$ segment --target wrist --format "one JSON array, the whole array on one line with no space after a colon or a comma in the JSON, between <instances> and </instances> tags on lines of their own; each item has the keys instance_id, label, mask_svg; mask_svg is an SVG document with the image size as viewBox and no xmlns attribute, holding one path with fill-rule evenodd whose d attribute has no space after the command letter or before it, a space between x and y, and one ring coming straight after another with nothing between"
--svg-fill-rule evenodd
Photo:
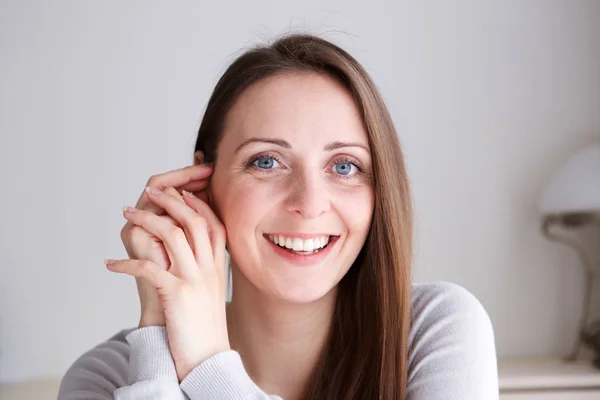
<instances>
[{"instance_id":1,"label":"wrist","mask_svg":"<svg viewBox=\"0 0 600 400\"><path fill-rule=\"evenodd\" d=\"M183 360L174 360L178 377L180 382L184 380L191 371L207 360L213 358L215 355L232 350L229 344L214 349L206 354L194 358Z\"/></svg>"},{"instance_id":2,"label":"wrist","mask_svg":"<svg viewBox=\"0 0 600 400\"><path fill-rule=\"evenodd\" d=\"M138 329L150 326L166 326L166 322L165 321L164 316L152 315L142 315L142 317L141 317L138 325Z\"/></svg>"}]
</instances>

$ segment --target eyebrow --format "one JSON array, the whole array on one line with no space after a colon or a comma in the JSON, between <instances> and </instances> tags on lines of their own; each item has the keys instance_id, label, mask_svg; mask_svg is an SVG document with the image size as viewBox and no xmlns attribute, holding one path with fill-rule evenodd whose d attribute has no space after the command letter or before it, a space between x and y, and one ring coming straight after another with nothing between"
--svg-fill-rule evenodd
<instances>
[{"instance_id":1,"label":"eyebrow","mask_svg":"<svg viewBox=\"0 0 600 400\"><path fill-rule=\"evenodd\" d=\"M292 147L290 143L284 140L279 139L261 138L250 138L241 143L236 149L234 153L235 154L243 148L243 147L252 143L259 142L265 143L274 144L287 149L291 149ZM345 142L335 141L326 145L323 149L323 151L331 151L342 148L349 147L357 147L361 148L370 153L368 147L363 144L355 142Z\"/></svg>"}]
</instances>

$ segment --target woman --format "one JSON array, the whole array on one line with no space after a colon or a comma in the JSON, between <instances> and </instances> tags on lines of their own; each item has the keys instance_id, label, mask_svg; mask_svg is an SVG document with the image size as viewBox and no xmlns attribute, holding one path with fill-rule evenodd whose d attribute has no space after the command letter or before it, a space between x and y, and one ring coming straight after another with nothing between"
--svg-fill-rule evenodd
<instances>
[{"instance_id":1,"label":"woman","mask_svg":"<svg viewBox=\"0 0 600 400\"><path fill-rule=\"evenodd\" d=\"M152 177L135 208L123 213L128 222L120 233L130 258L106 265L110 271L135 276L142 305L138 328L124 330L80 357L67 372L61 383L59 399L149 399L408 399L498 399L494 338L491 323L481 304L465 289L450 283L411 283L412 226L411 199L401 150L392 120L376 87L360 64L341 48L312 35L288 35L267 46L254 48L238 58L226 71L211 96L198 135L193 166ZM225 303L225 248L231 256L232 299Z\"/></svg>"}]
</instances>

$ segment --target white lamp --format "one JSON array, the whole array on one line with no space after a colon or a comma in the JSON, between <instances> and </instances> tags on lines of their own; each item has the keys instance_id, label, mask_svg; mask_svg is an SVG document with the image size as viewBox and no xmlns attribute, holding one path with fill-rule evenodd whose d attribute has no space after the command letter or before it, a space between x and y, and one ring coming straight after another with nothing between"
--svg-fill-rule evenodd
<instances>
[{"instance_id":1,"label":"white lamp","mask_svg":"<svg viewBox=\"0 0 600 400\"><path fill-rule=\"evenodd\" d=\"M589 338L590 334L585 330L588 322L592 287L594 278L597 273L582 246L577 242L557 235L551 232L552 226L559 226L572 229L595 223L600 224L600 143L586 148L572 156L567 162L554 176L541 198L540 209L542 216L542 231L548 239L568 245L576 251L585 269L586 275L586 289L584 295L584 309L580 321L578 339L571 354L566 359L570 361L576 360L583 338Z\"/></svg>"},{"instance_id":2,"label":"white lamp","mask_svg":"<svg viewBox=\"0 0 600 400\"><path fill-rule=\"evenodd\" d=\"M542 214L559 214L571 212L600 212L600 144L585 149L571 157L563 167L558 172L551 181L543 195L540 207Z\"/></svg>"}]
</instances>

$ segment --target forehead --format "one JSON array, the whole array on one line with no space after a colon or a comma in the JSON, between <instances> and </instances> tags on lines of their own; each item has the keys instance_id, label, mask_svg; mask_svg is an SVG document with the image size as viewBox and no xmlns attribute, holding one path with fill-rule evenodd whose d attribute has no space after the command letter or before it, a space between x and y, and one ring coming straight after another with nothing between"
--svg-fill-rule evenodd
<instances>
[{"instance_id":1,"label":"forehead","mask_svg":"<svg viewBox=\"0 0 600 400\"><path fill-rule=\"evenodd\" d=\"M315 141L348 140L360 141L367 144L367 139L360 113L350 92L340 83L332 77L312 72L290 73L268 78L253 84L241 94L229 112L225 126L224 141L240 142L251 137L284 137L290 140L308 137Z\"/></svg>"}]
</instances>

